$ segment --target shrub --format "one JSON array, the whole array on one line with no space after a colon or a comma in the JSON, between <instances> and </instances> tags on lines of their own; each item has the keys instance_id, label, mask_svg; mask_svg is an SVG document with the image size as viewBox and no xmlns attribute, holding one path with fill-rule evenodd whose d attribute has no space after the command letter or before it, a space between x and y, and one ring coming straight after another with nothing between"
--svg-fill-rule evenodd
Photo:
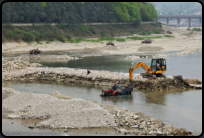
<instances>
[{"instance_id":1,"label":"shrub","mask_svg":"<svg viewBox=\"0 0 204 138\"><path fill-rule=\"evenodd\" d=\"M7 34L8 38L13 38L14 34L12 31L8 31Z\"/></svg>"},{"instance_id":2,"label":"shrub","mask_svg":"<svg viewBox=\"0 0 204 138\"><path fill-rule=\"evenodd\" d=\"M24 35L23 34L23 38L22 39L26 42L30 42L35 41L35 37L32 33L28 32Z\"/></svg>"},{"instance_id":3,"label":"shrub","mask_svg":"<svg viewBox=\"0 0 204 138\"><path fill-rule=\"evenodd\" d=\"M65 39L61 36L60 36L56 38L58 39L58 40L64 43L65 43Z\"/></svg>"},{"instance_id":4,"label":"shrub","mask_svg":"<svg viewBox=\"0 0 204 138\"><path fill-rule=\"evenodd\" d=\"M110 25L107 25L107 28L111 30L114 30L114 27Z\"/></svg>"},{"instance_id":5,"label":"shrub","mask_svg":"<svg viewBox=\"0 0 204 138\"><path fill-rule=\"evenodd\" d=\"M100 36L103 37L105 36L105 33L102 31Z\"/></svg>"},{"instance_id":6,"label":"shrub","mask_svg":"<svg viewBox=\"0 0 204 138\"><path fill-rule=\"evenodd\" d=\"M201 31L201 29L199 28L193 28L192 31Z\"/></svg>"},{"instance_id":7,"label":"shrub","mask_svg":"<svg viewBox=\"0 0 204 138\"><path fill-rule=\"evenodd\" d=\"M35 41L38 42L41 40L42 40L42 35L40 35L40 33L36 31L32 31L32 33L35 37Z\"/></svg>"},{"instance_id":8,"label":"shrub","mask_svg":"<svg viewBox=\"0 0 204 138\"><path fill-rule=\"evenodd\" d=\"M14 36L13 37L16 42L19 42L21 38L22 37L18 34L14 34Z\"/></svg>"},{"instance_id":9,"label":"shrub","mask_svg":"<svg viewBox=\"0 0 204 138\"><path fill-rule=\"evenodd\" d=\"M45 22L44 27L46 29L48 29L52 26L50 24L46 24Z\"/></svg>"},{"instance_id":10,"label":"shrub","mask_svg":"<svg viewBox=\"0 0 204 138\"><path fill-rule=\"evenodd\" d=\"M49 40L51 38L55 38L55 34L51 32L47 32L46 34L45 32L44 39Z\"/></svg>"},{"instance_id":11,"label":"shrub","mask_svg":"<svg viewBox=\"0 0 204 138\"><path fill-rule=\"evenodd\" d=\"M65 41L65 40L58 32L55 37L56 39L64 43Z\"/></svg>"},{"instance_id":12,"label":"shrub","mask_svg":"<svg viewBox=\"0 0 204 138\"><path fill-rule=\"evenodd\" d=\"M70 31L68 30L70 29L66 28L63 30L68 33Z\"/></svg>"},{"instance_id":13,"label":"shrub","mask_svg":"<svg viewBox=\"0 0 204 138\"><path fill-rule=\"evenodd\" d=\"M146 31L146 34L151 35L152 33L148 31Z\"/></svg>"},{"instance_id":14,"label":"shrub","mask_svg":"<svg viewBox=\"0 0 204 138\"><path fill-rule=\"evenodd\" d=\"M50 38L47 40L51 41L54 41L54 38Z\"/></svg>"},{"instance_id":15,"label":"shrub","mask_svg":"<svg viewBox=\"0 0 204 138\"><path fill-rule=\"evenodd\" d=\"M123 29L127 29L127 26L123 25L122 26Z\"/></svg>"},{"instance_id":16,"label":"shrub","mask_svg":"<svg viewBox=\"0 0 204 138\"><path fill-rule=\"evenodd\" d=\"M113 37L114 37L114 34L113 33L109 34Z\"/></svg>"},{"instance_id":17,"label":"shrub","mask_svg":"<svg viewBox=\"0 0 204 138\"><path fill-rule=\"evenodd\" d=\"M26 32L22 30L16 29L16 31L15 29L16 33L21 34L19 35L23 36L27 33Z\"/></svg>"},{"instance_id":18,"label":"shrub","mask_svg":"<svg viewBox=\"0 0 204 138\"><path fill-rule=\"evenodd\" d=\"M158 30L154 30L153 33L156 34L160 34L162 33Z\"/></svg>"},{"instance_id":19,"label":"shrub","mask_svg":"<svg viewBox=\"0 0 204 138\"><path fill-rule=\"evenodd\" d=\"M64 36L68 39L71 39L71 36L68 34L67 34Z\"/></svg>"},{"instance_id":20,"label":"shrub","mask_svg":"<svg viewBox=\"0 0 204 138\"><path fill-rule=\"evenodd\" d=\"M143 33L139 33L142 35L146 35L146 32L141 32Z\"/></svg>"}]
</instances>

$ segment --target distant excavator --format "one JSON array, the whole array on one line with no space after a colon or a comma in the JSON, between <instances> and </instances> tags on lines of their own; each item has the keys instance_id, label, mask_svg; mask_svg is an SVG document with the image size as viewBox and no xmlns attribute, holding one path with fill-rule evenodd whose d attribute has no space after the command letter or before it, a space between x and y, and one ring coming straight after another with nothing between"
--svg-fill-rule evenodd
<instances>
[{"instance_id":1,"label":"distant excavator","mask_svg":"<svg viewBox=\"0 0 204 138\"><path fill-rule=\"evenodd\" d=\"M154 74L156 77L160 77L164 75L162 73L166 72L166 60L162 58L158 58L156 59L152 59L151 62L151 66L147 66L142 62L140 62L134 65L130 68L129 69L129 76L130 82L133 81L133 71L139 67L142 67L146 72L147 73L142 73L140 74L144 77L153 77Z\"/></svg>"}]
</instances>

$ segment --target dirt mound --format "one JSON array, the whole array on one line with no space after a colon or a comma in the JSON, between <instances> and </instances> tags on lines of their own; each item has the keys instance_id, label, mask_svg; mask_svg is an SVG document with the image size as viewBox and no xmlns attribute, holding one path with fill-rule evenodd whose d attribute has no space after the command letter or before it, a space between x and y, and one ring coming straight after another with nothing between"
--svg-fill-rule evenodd
<instances>
[{"instance_id":1,"label":"dirt mound","mask_svg":"<svg viewBox=\"0 0 204 138\"><path fill-rule=\"evenodd\" d=\"M192 84L202 84L202 82L197 79L184 79L187 83Z\"/></svg>"}]
</instances>

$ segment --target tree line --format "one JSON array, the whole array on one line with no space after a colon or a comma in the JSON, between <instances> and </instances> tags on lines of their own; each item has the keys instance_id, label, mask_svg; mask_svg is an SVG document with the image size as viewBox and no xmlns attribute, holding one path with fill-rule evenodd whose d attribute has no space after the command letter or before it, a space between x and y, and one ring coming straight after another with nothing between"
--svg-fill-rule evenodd
<instances>
[{"instance_id":1,"label":"tree line","mask_svg":"<svg viewBox=\"0 0 204 138\"><path fill-rule=\"evenodd\" d=\"M52 22L58 23L71 24L84 23L105 22L112 23L123 22L133 22L139 25L143 21L151 21L157 18L157 12L155 8L154 4L147 2L4 2L2 6L2 23L54 23Z\"/></svg>"}]
</instances>

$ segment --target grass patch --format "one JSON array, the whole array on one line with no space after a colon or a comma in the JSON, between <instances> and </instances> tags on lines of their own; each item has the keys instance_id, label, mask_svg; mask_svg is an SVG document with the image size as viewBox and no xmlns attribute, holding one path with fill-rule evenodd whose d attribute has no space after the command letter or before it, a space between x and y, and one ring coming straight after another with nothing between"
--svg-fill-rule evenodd
<instances>
[{"instance_id":1,"label":"grass patch","mask_svg":"<svg viewBox=\"0 0 204 138\"><path fill-rule=\"evenodd\" d=\"M163 36L166 37L173 37L175 36L165 35Z\"/></svg>"},{"instance_id":2,"label":"grass patch","mask_svg":"<svg viewBox=\"0 0 204 138\"><path fill-rule=\"evenodd\" d=\"M201 31L203 29L197 28L193 28L192 31Z\"/></svg>"},{"instance_id":3,"label":"grass patch","mask_svg":"<svg viewBox=\"0 0 204 138\"><path fill-rule=\"evenodd\" d=\"M126 37L126 39L139 40L152 39L160 38L165 37L173 37L175 36L165 35L164 36L160 36L148 37Z\"/></svg>"},{"instance_id":4,"label":"grass patch","mask_svg":"<svg viewBox=\"0 0 204 138\"><path fill-rule=\"evenodd\" d=\"M65 40L72 43L76 42L72 39L67 39L69 40Z\"/></svg>"},{"instance_id":5,"label":"grass patch","mask_svg":"<svg viewBox=\"0 0 204 138\"><path fill-rule=\"evenodd\" d=\"M123 38L122 38L117 38L114 40L121 42L123 42L127 40Z\"/></svg>"},{"instance_id":6,"label":"grass patch","mask_svg":"<svg viewBox=\"0 0 204 138\"><path fill-rule=\"evenodd\" d=\"M154 30L153 33L156 34L160 34L162 33L158 30Z\"/></svg>"},{"instance_id":7,"label":"grass patch","mask_svg":"<svg viewBox=\"0 0 204 138\"><path fill-rule=\"evenodd\" d=\"M139 40L144 40L144 38L142 37L126 37L126 39Z\"/></svg>"},{"instance_id":8,"label":"grass patch","mask_svg":"<svg viewBox=\"0 0 204 138\"><path fill-rule=\"evenodd\" d=\"M39 44L43 44L44 43L38 42L35 43Z\"/></svg>"}]
</instances>

